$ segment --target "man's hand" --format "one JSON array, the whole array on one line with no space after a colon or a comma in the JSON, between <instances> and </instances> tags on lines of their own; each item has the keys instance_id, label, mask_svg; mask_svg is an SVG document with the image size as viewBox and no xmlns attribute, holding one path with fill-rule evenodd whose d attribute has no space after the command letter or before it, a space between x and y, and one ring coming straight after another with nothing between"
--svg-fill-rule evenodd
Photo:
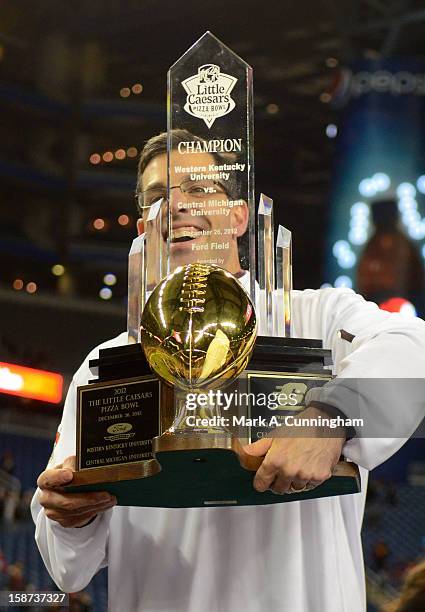
<instances>
[{"instance_id":1,"label":"man's hand","mask_svg":"<svg viewBox=\"0 0 425 612\"><path fill-rule=\"evenodd\" d=\"M324 427L316 428L286 427L282 426L277 430L279 437L264 438L244 447L247 452L255 456L265 456L263 461L254 478L254 487L258 492L263 492L269 489L278 494L289 493L314 488L331 477L333 469L339 460L345 439L344 432L330 429ZM326 413L310 406L299 415L305 418L327 417Z\"/></svg>"},{"instance_id":2,"label":"man's hand","mask_svg":"<svg viewBox=\"0 0 425 612\"><path fill-rule=\"evenodd\" d=\"M72 482L75 466L75 455L65 459L63 463L54 468L45 470L38 478L37 485L41 490L39 500L48 518L59 523L63 527L82 527L89 523L97 514L113 507L116 503L116 498L106 492L71 493L67 494L62 492L62 487Z\"/></svg>"}]
</instances>

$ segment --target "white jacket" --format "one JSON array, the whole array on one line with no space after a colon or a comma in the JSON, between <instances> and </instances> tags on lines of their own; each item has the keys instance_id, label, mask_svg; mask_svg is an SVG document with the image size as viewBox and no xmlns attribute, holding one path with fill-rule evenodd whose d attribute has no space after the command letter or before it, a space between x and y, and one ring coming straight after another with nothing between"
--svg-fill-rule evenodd
<instances>
[{"instance_id":1,"label":"white jacket","mask_svg":"<svg viewBox=\"0 0 425 612\"><path fill-rule=\"evenodd\" d=\"M367 471L383 462L401 447L405 439L352 439L344 445L344 455L361 466L362 490L360 494L266 506L187 509L165 509L130 507L116 507L97 517L93 523L81 529L65 529L46 517L38 501L38 492L33 496L32 511L36 527L36 540L48 571L60 589L70 592L83 589L101 567L108 566L109 584L109 610L123 612L273 612L360 612L366 610L363 560L360 534L367 483ZM336 375L348 377L425 377L425 322L382 311L348 289L293 291L293 336L322 339L325 347L332 349ZM73 378L66 401L61 426L61 436L54 452L54 462L58 463L75 452L76 388L89 380L88 360L97 357L98 347L90 353ZM425 398L421 405L395 393L394 402L404 409L391 411L394 419L402 419L412 433L424 416ZM337 337L337 331L342 328L356 336L352 344ZM126 335L122 334L100 347L115 346L126 343Z\"/></svg>"}]
</instances>

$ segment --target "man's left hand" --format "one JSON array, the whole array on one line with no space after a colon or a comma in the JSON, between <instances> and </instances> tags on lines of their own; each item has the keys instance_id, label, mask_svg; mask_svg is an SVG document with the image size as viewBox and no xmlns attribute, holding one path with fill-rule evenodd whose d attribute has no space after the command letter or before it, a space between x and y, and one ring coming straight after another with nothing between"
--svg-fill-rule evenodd
<instances>
[{"instance_id":1,"label":"man's left hand","mask_svg":"<svg viewBox=\"0 0 425 612\"><path fill-rule=\"evenodd\" d=\"M263 492L269 489L278 494L289 493L310 489L317 486L331 477L332 472L340 457L345 438L344 432L322 426L317 428L307 427L288 427L283 426L279 428L279 437L271 437L263 438L244 447L249 454L256 456L265 456L263 461L254 478L254 487L258 492ZM297 416L306 418L329 417L317 408L309 407Z\"/></svg>"}]
</instances>

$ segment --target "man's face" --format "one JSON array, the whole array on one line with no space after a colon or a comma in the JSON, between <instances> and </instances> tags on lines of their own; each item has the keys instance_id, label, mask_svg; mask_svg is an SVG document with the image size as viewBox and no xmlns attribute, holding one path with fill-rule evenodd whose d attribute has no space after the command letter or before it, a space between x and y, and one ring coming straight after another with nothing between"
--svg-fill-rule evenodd
<instances>
[{"instance_id":1,"label":"man's face","mask_svg":"<svg viewBox=\"0 0 425 612\"><path fill-rule=\"evenodd\" d=\"M213 156L207 153L182 154L174 150L171 154L170 179L171 242L170 247L171 270L178 266L196 262L215 263L233 273L240 272L240 266L237 243L237 239L246 232L248 221L248 210L245 202L231 200L220 185L211 180L201 179L200 175L210 173L209 165L217 163ZM161 154L151 160L143 173L140 188L144 193L148 190L150 197L165 190L167 179L167 154ZM143 223L139 222L138 227L142 232ZM146 213L142 219L146 221ZM206 187L206 193L201 187Z\"/></svg>"}]
</instances>

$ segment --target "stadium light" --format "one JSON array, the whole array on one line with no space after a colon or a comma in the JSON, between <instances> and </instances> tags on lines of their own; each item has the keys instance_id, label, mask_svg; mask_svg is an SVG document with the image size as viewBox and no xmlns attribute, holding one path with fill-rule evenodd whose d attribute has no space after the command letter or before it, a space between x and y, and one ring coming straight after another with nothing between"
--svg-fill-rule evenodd
<instances>
[{"instance_id":1,"label":"stadium light","mask_svg":"<svg viewBox=\"0 0 425 612\"><path fill-rule=\"evenodd\" d=\"M62 375L52 372L30 368L14 364L4 362L0 362L0 393L3 393L53 403L60 403L62 399L63 379Z\"/></svg>"}]
</instances>

